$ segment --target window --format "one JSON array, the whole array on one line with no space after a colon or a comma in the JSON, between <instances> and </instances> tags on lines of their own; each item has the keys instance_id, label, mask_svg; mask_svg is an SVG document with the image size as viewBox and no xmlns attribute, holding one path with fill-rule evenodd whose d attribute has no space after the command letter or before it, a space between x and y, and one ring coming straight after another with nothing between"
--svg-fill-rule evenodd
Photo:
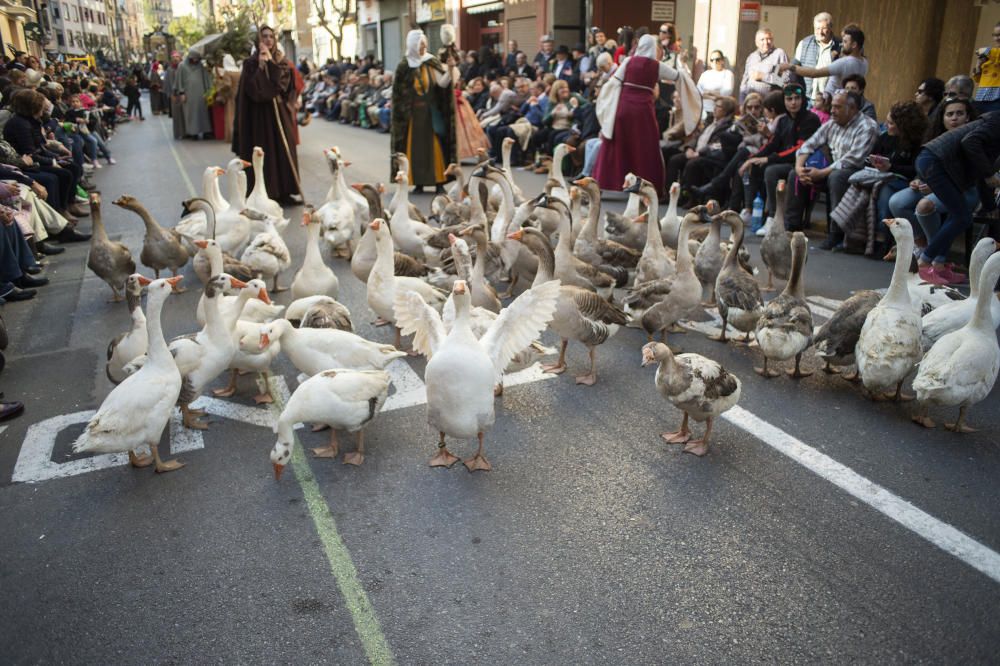
<instances>
[{"instance_id":1,"label":"window","mask_svg":"<svg viewBox=\"0 0 1000 666\"><path fill-rule=\"evenodd\" d=\"M57 42L58 46L63 47L65 46L65 40L64 36L61 32L57 32L56 34Z\"/></svg>"},{"instance_id":2,"label":"window","mask_svg":"<svg viewBox=\"0 0 1000 666\"><path fill-rule=\"evenodd\" d=\"M60 19L60 11L59 6L57 2L53 2L51 5L52 16L56 19Z\"/></svg>"}]
</instances>

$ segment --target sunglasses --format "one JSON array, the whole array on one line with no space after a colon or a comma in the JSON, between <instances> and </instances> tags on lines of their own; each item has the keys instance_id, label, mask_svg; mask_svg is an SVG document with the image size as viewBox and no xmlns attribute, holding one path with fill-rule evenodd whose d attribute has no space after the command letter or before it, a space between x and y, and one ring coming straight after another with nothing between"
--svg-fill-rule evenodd
<instances>
[{"instance_id":1,"label":"sunglasses","mask_svg":"<svg viewBox=\"0 0 1000 666\"><path fill-rule=\"evenodd\" d=\"M723 58L710 58L710 62L719 62L723 61Z\"/></svg>"}]
</instances>

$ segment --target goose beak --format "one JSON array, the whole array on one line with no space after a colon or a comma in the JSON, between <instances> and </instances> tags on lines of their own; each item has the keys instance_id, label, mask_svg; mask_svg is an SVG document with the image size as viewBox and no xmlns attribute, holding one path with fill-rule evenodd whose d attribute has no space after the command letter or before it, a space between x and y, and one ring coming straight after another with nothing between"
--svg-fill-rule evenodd
<instances>
[{"instance_id":1,"label":"goose beak","mask_svg":"<svg viewBox=\"0 0 1000 666\"><path fill-rule=\"evenodd\" d=\"M887 226L890 227L896 223L894 218L888 218L884 220L883 219L883 223Z\"/></svg>"},{"instance_id":2,"label":"goose beak","mask_svg":"<svg viewBox=\"0 0 1000 666\"><path fill-rule=\"evenodd\" d=\"M274 475L276 481L279 481L282 473L285 466L277 463L273 463Z\"/></svg>"},{"instance_id":3,"label":"goose beak","mask_svg":"<svg viewBox=\"0 0 1000 666\"><path fill-rule=\"evenodd\" d=\"M380 229L381 223L381 219L377 219L372 221L369 225L369 226L372 230L377 231Z\"/></svg>"},{"instance_id":4,"label":"goose beak","mask_svg":"<svg viewBox=\"0 0 1000 666\"><path fill-rule=\"evenodd\" d=\"M241 159L240 161L243 167L246 168L252 167L252 163L248 161L244 160Z\"/></svg>"},{"instance_id":5,"label":"goose beak","mask_svg":"<svg viewBox=\"0 0 1000 666\"><path fill-rule=\"evenodd\" d=\"M266 288L262 288L258 291L257 298L266 304L271 306L271 301L268 295Z\"/></svg>"},{"instance_id":6,"label":"goose beak","mask_svg":"<svg viewBox=\"0 0 1000 666\"><path fill-rule=\"evenodd\" d=\"M215 172L217 176L221 176L225 174L226 172L225 170L219 167L216 167Z\"/></svg>"},{"instance_id":7,"label":"goose beak","mask_svg":"<svg viewBox=\"0 0 1000 666\"><path fill-rule=\"evenodd\" d=\"M354 183L349 186L359 192L362 190L363 184L361 183Z\"/></svg>"},{"instance_id":8,"label":"goose beak","mask_svg":"<svg viewBox=\"0 0 1000 666\"><path fill-rule=\"evenodd\" d=\"M352 165L352 163L351 161L343 160L342 159L341 164L344 167L348 167Z\"/></svg>"},{"instance_id":9,"label":"goose beak","mask_svg":"<svg viewBox=\"0 0 1000 666\"><path fill-rule=\"evenodd\" d=\"M995 241L995 250L1000 250L1000 240L996 240L998 241Z\"/></svg>"},{"instance_id":10,"label":"goose beak","mask_svg":"<svg viewBox=\"0 0 1000 666\"><path fill-rule=\"evenodd\" d=\"M644 367L653 363L655 360L650 352L646 350L643 350L642 355L642 361L641 366Z\"/></svg>"},{"instance_id":11,"label":"goose beak","mask_svg":"<svg viewBox=\"0 0 1000 666\"><path fill-rule=\"evenodd\" d=\"M249 286L244 282L234 277L230 277L230 281L231 285L234 289L241 289Z\"/></svg>"},{"instance_id":12,"label":"goose beak","mask_svg":"<svg viewBox=\"0 0 1000 666\"><path fill-rule=\"evenodd\" d=\"M307 226L311 223L312 219L312 217L310 213L307 212L303 214L301 226Z\"/></svg>"},{"instance_id":13,"label":"goose beak","mask_svg":"<svg viewBox=\"0 0 1000 666\"><path fill-rule=\"evenodd\" d=\"M464 280L459 280L454 283L453 291L457 294L466 294L466 284Z\"/></svg>"},{"instance_id":14,"label":"goose beak","mask_svg":"<svg viewBox=\"0 0 1000 666\"><path fill-rule=\"evenodd\" d=\"M173 288L183 280L183 276L173 276L164 280Z\"/></svg>"},{"instance_id":15,"label":"goose beak","mask_svg":"<svg viewBox=\"0 0 1000 666\"><path fill-rule=\"evenodd\" d=\"M572 153L576 152L577 148L573 146L567 145L566 146L566 152L568 153Z\"/></svg>"},{"instance_id":16,"label":"goose beak","mask_svg":"<svg viewBox=\"0 0 1000 666\"><path fill-rule=\"evenodd\" d=\"M585 177L572 181L572 184L576 185L580 187L586 187L590 180L590 177Z\"/></svg>"},{"instance_id":17,"label":"goose beak","mask_svg":"<svg viewBox=\"0 0 1000 666\"><path fill-rule=\"evenodd\" d=\"M199 239L194 241L193 240L194 245L202 249L206 249L208 246L208 244L206 240Z\"/></svg>"},{"instance_id":18,"label":"goose beak","mask_svg":"<svg viewBox=\"0 0 1000 666\"><path fill-rule=\"evenodd\" d=\"M507 238L511 240L520 241L522 240L524 234L523 230L520 229L508 234Z\"/></svg>"},{"instance_id":19,"label":"goose beak","mask_svg":"<svg viewBox=\"0 0 1000 666\"><path fill-rule=\"evenodd\" d=\"M633 217L633 222L640 224L648 223L648 213L644 213L634 218Z\"/></svg>"},{"instance_id":20,"label":"goose beak","mask_svg":"<svg viewBox=\"0 0 1000 666\"><path fill-rule=\"evenodd\" d=\"M259 345L259 349L262 350L266 349L270 344L269 334L263 333L260 336Z\"/></svg>"},{"instance_id":21,"label":"goose beak","mask_svg":"<svg viewBox=\"0 0 1000 666\"><path fill-rule=\"evenodd\" d=\"M144 276L140 275L138 277L139 284L143 286L147 286L152 283L152 280Z\"/></svg>"}]
</instances>

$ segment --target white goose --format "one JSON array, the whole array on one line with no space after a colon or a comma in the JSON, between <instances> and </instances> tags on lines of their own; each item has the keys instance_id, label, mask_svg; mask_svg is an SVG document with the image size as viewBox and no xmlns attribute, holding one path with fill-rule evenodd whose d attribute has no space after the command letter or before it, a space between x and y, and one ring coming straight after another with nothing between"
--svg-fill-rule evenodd
<instances>
[{"instance_id":1,"label":"white goose","mask_svg":"<svg viewBox=\"0 0 1000 666\"><path fill-rule=\"evenodd\" d=\"M142 276L137 273L127 277L125 284L125 299L129 310L132 323L129 330L120 334L109 343L107 350L106 377L114 384L119 384L128 376L123 371L124 366L134 359L147 353L148 347L147 321L141 307L141 293L144 282Z\"/></svg>"},{"instance_id":2,"label":"white goose","mask_svg":"<svg viewBox=\"0 0 1000 666\"><path fill-rule=\"evenodd\" d=\"M359 238L357 214L353 200L345 190L353 192L350 188L341 189L341 162L339 156L331 150L325 150L324 155L331 173L332 180L324 204L312 214L320 221L323 239L338 256L351 257Z\"/></svg>"},{"instance_id":3,"label":"white goose","mask_svg":"<svg viewBox=\"0 0 1000 666\"><path fill-rule=\"evenodd\" d=\"M233 158L227 165L225 172L229 196L229 205L225 208L215 211L216 232L215 237L224 251L238 257L250 239L253 223L243 212L240 175L245 166L245 162L238 158Z\"/></svg>"},{"instance_id":4,"label":"white goose","mask_svg":"<svg viewBox=\"0 0 1000 666\"><path fill-rule=\"evenodd\" d=\"M555 197L568 206L570 205L569 188L562 172L562 164L565 157L569 154L576 151L576 148L564 143L560 143L554 148L549 170L548 178L557 181L558 185L552 189L551 196Z\"/></svg>"},{"instance_id":5,"label":"white goose","mask_svg":"<svg viewBox=\"0 0 1000 666\"><path fill-rule=\"evenodd\" d=\"M220 397L228 397L234 395L238 389L237 382L240 373L258 373L261 390L252 398L256 404L268 404L274 402L269 390L270 376L270 366L280 353L281 349L280 340L275 340L262 348L260 344L260 323L238 320L236 324L234 336L237 340L236 349L230 365L230 382L225 388L213 390L213 395Z\"/></svg>"},{"instance_id":6,"label":"white goose","mask_svg":"<svg viewBox=\"0 0 1000 666\"><path fill-rule=\"evenodd\" d=\"M175 230L190 241L215 237L215 230L214 223L211 223L203 209L191 210L186 201L185 208L192 211L183 217L175 226ZM205 168L202 179L203 198L211 205L213 211L221 211L229 208L229 202L222 196L218 178L226 171L216 166L210 166Z\"/></svg>"},{"instance_id":7,"label":"white goose","mask_svg":"<svg viewBox=\"0 0 1000 666\"><path fill-rule=\"evenodd\" d=\"M659 226L658 213L658 197L655 186L643 179L638 179L635 184L622 191L640 193L649 199L649 208L645 219L647 226L647 234L646 243L638 263L633 284L637 287L645 283L667 277L674 274L675 266L665 247Z\"/></svg>"},{"instance_id":8,"label":"white goose","mask_svg":"<svg viewBox=\"0 0 1000 666\"><path fill-rule=\"evenodd\" d=\"M352 165L351 161L344 159L343 155L338 146L334 146L329 150L338 157L340 166L336 178L339 191L345 193L346 198L351 201L356 213L355 219L358 226L355 233L360 233L371 218L368 217L368 205L366 199L351 185L346 184L345 169Z\"/></svg>"},{"instance_id":9,"label":"white goose","mask_svg":"<svg viewBox=\"0 0 1000 666\"><path fill-rule=\"evenodd\" d=\"M316 457L336 457L339 452L336 430L359 433L356 450L345 454L343 460L344 464L361 465L364 460L364 429L376 416L387 399L391 378L387 372L376 370L360 370L332 369L321 372L300 384L290 398L274 426L278 438L270 454L276 480L280 478L283 469L290 461L294 439L294 424L307 421L331 427L329 446L312 449Z\"/></svg>"},{"instance_id":10,"label":"white goose","mask_svg":"<svg viewBox=\"0 0 1000 666\"><path fill-rule=\"evenodd\" d=\"M303 214L302 224L307 228L307 240L305 254L302 265L291 284L291 292L293 299L316 295L326 295L336 299L339 294L339 281L336 275L324 262L320 252L319 243L321 228L319 220L307 209Z\"/></svg>"},{"instance_id":11,"label":"white goose","mask_svg":"<svg viewBox=\"0 0 1000 666\"><path fill-rule=\"evenodd\" d=\"M681 188L679 183L675 182L669 187L669 201L667 210L660 222L660 226L663 242L669 247L675 250L678 249L678 241L681 223L681 218L678 214L678 204ZM650 215L650 219L654 219L652 209Z\"/></svg>"},{"instance_id":12,"label":"white goose","mask_svg":"<svg viewBox=\"0 0 1000 666\"><path fill-rule=\"evenodd\" d=\"M167 472L182 468L183 462L161 460L158 451L159 441L181 391L182 379L164 339L161 324L162 306L181 277L174 277L151 282L145 278L139 278L142 283L148 285L147 318L147 332L149 343L149 358L143 367L123 381L110 392L73 446L74 452L110 453L127 451L132 465L138 467L154 464L157 472ZM134 449L145 446L150 448L152 456L137 456Z\"/></svg>"},{"instance_id":13,"label":"white goose","mask_svg":"<svg viewBox=\"0 0 1000 666\"><path fill-rule=\"evenodd\" d=\"M254 186L246 200L246 207L275 220L275 226L279 232L283 231L290 221L280 204L269 197L266 187L265 177L266 173L263 168L265 155L265 151L259 146L253 148L252 161L254 176Z\"/></svg>"},{"instance_id":14,"label":"white goose","mask_svg":"<svg viewBox=\"0 0 1000 666\"><path fill-rule=\"evenodd\" d=\"M935 425L926 412L930 405L959 407L958 421L945 425L946 429L961 433L976 432L965 423L967 409L983 400L991 392L1000 370L1000 347L997 342L996 327L991 311L992 305L998 302L998 294L993 293L994 286L1000 277L1000 255L994 254L985 261L978 285L978 294L974 294L976 305L972 318L962 327L939 338L920 362L918 372L913 385L921 409L912 419L928 428Z\"/></svg>"},{"instance_id":15,"label":"white goose","mask_svg":"<svg viewBox=\"0 0 1000 666\"><path fill-rule=\"evenodd\" d=\"M398 351L391 345L376 343L349 332L332 329L306 328L295 329L287 319L279 319L261 326L259 344L263 349L273 341L280 340L282 344L282 351L299 371L311 376L326 370L339 368L383 370L392 360L406 356L406 352Z\"/></svg>"},{"instance_id":16,"label":"white goose","mask_svg":"<svg viewBox=\"0 0 1000 666\"><path fill-rule=\"evenodd\" d=\"M206 259L211 275L226 273L242 281L249 281L253 279L252 273L246 265L235 260L229 261L223 258L221 249L213 239L194 241L195 246L200 249L195 261L203 255ZM279 316L283 310L284 306L257 299L251 299L246 302L240 315L241 319L253 322L267 322ZM196 319L199 325L205 325L206 320L204 307L205 297L203 292L196 308ZM230 273L230 268L235 268L239 270L239 274ZM235 298L227 294L226 299ZM231 291L227 285L226 292ZM204 282L208 281L207 277Z\"/></svg>"},{"instance_id":17,"label":"white goose","mask_svg":"<svg viewBox=\"0 0 1000 666\"><path fill-rule=\"evenodd\" d=\"M397 192L400 202L392 213L389 221L392 239L396 248L403 253L434 266L440 265L439 253L435 248L428 244L428 239L437 233L437 230L424 223L410 218L406 178L403 172L399 171L396 176Z\"/></svg>"},{"instance_id":18,"label":"white goose","mask_svg":"<svg viewBox=\"0 0 1000 666\"><path fill-rule=\"evenodd\" d=\"M927 350L943 336L962 327L969 321L976 311L979 291L978 285L981 278L981 273L986 262L996 249L1000 249L1000 243L989 237L980 240L973 250L969 265L969 279L970 293L967 299L947 303L936 308L922 317L922 333L921 344L923 349ZM990 314L995 328L1000 325L1000 301L990 297Z\"/></svg>"},{"instance_id":19,"label":"white goose","mask_svg":"<svg viewBox=\"0 0 1000 666\"><path fill-rule=\"evenodd\" d=\"M518 352L529 344L545 327L556 309L560 286L557 280L541 284L525 292L503 310L481 339L476 337L470 326L471 299L464 281L458 280L452 289L457 316L450 333L446 333L440 314L417 293L400 294L395 301L400 325L414 332L414 348L429 358L425 372L428 422L440 434L439 451L430 462L430 466L450 466L459 460L445 447L445 436L479 439L478 453L463 462L470 471L490 470L491 466L483 454L483 434L494 422L494 389L496 378Z\"/></svg>"},{"instance_id":20,"label":"white goose","mask_svg":"<svg viewBox=\"0 0 1000 666\"><path fill-rule=\"evenodd\" d=\"M912 228L908 220L897 218L884 220L897 242L897 255L889 289L878 304L868 313L857 344L855 354L859 374L864 385L874 400L885 399L884 392L895 388L894 400L906 399L901 392L903 383L921 357L921 314L913 305L906 283L906 278L914 244Z\"/></svg>"}]
</instances>

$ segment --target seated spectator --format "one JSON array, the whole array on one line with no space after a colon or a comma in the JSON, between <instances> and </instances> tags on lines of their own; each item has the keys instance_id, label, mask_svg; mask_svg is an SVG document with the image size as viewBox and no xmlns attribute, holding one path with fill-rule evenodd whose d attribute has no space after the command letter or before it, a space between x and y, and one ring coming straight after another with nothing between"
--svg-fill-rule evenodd
<instances>
[{"instance_id":1,"label":"seated spectator","mask_svg":"<svg viewBox=\"0 0 1000 666\"><path fill-rule=\"evenodd\" d=\"M507 43L507 51L504 59L503 68L505 73L516 68L516 57L518 53L524 53L518 49L518 42L515 40L509 40Z\"/></svg>"},{"instance_id":2,"label":"seated spectator","mask_svg":"<svg viewBox=\"0 0 1000 666\"><path fill-rule=\"evenodd\" d=\"M717 164L728 149L730 156L735 149L735 142L730 143L734 137L730 130L734 121L737 108L736 100L730 96L717 99L714 108L713 122L703 129L693 146L685 148L683 152L674 155L666 162L666 178L665 183L668 188L673 182L681 182L682 174L686 173L689 162L702 158L682 184L689 186L703 184L712 164ZM681 196L681 207L685 206L686 201L692 198L689 192ZM725 160L715 168L721 168Z\"/></svg>"},{"instance_id":3,"label":"seated spectator","mask_svg":"<svg viewBox=\"0 0 1000 666\"><path fill-rule=\"evenodd\" d=\"M18 301L32 299L36 293L34 288L48 284L48 278L36 278L31 273L37 273L40 269L24 237L22 230L15 220L16 211L3 204L0 208L0 299L7 301ZM8 185L0 185L4 191L2 195L5 199L11 193Z\"/></svg>"},{"instance_id":4,"label":"seated spectator","mask_svg":"<svg viewBox=\"0 0 1000 666\"><path fill-rule=\"evenodd\" d=\"M954 98L966 100L972 99L975 84L971 77L964 75L955 75L948 79L945 85L944 96L947 98Z\"/></svg>"},{"instance_id":5,"label":"seated spectator","mask_svg":"<svg viewBox=\"0 0 1000 666\"><path fill-rule=\"evenodd\" d=\"M530 80L534 80L536 76L536 71L527 61L527 55L520 51L515 55L514 66L508 69L506 73L515 77L520 76Z\"/></svg>"},{"instance_id":6,"label":"seated spectator","mask_svg":"<svg viewBox=\"0 0 1000 666\"><path fill-rule=\"evenodd\" d=\"M864 96L867 83L865 77L859 74L851 74L843 78L843 87L850 92L855 92L862 98L862 107L861 112L877 122L878 120L876 109L873 103Z\"/></svg>"},{"instance_id":7,"label":"seated spectator","mask_svg":"<svg viewBox=\"0 0 1000 666\"><path fill-rule=\"evenodd\" d=\"M550 64L554 59L554 38L550 35L543 35L540 39L540 49L531 63L537 74L551 72Z\"/></svg>"},{"instance_id":8,"label":"seated spectator","mask_svg":"<svg viewBox=\"0 0 1000 666\"><path fill-rule=\"evenodd\" d=\"M479 52L470 49L465 56L465 62L459 68L463 80L472 82L471 81L484 75L483 69L479 60Z\"/></svg>"},{"instance_id":9,"label":"seated spectator","mask_svg":"<svg viewBox=\"0 0 1000 666\"><path fill-rule=\"evenodd\" d=\"M878 124L860 112L861 98L855 93L840 91L833 96L831 108L831 121L820 127L797 151L794 170L789 173L788 181L791 185L787 188L786 227L790 230L803 230L808 222L804 217L812 188L825 188L831 211L836 208L847 189L849 176L862 168L864 160L869 154L878 134ZM828 238L819 248L831 250L840 245L844 235L837 226L828 220ZM831 160L827 167L809 166L806 162L819 150L826 150Z\"/></svg>"},{"instance_id":10,"label":"seated spectator","mask_svg":"<svg viewBox=\"0 0 1000 666\"><path fill-rule=\"evenodd\" d=\"M993 47L986 47L977 50L976 64L973 71L973 78L977 86L974 97L976 107L980 114L1000 110L1000 23L996 23L992 31Z\"/></svg>"},{"instance_id":11,"label":"seated spectator","mask_svg":"<svg viewBox=\"0 0 1000 666\"><path fill-rule=\"evenodd\" d=\"M724 54L719 50L715 50L710 53L709 59L711 67L700 76L697 82L697 86L702 95L703 105L703 112L706 124L711 122L714 109L715 100L721 97L733 96L735 86L735 80L734 73L729 69Z\"/></svg>"},{"instance_id":12,"label":"seated spectator","mask_svg":"<svg viewBox=\"0 0 1000 666\"><path fill-rule=\"evenodd\" d=\"M526 161L524 152L531 146L533 135L541 130L543 126L543 121L547 114L549 99L545 82L535 81L529 84L529 97L521 104L517 114L518 118L508 123L502 122L487 129L491 147L490 152L491 157L498 162L501 158L501 148L503 139L510 137L516 139L511 158L512 164L521 165Z\"/></svg>"},{"instance_id":13,"label":"seated spectator","mask_svg":"<svg viewBox=\"0 0 1000 666\"><path fill-rule=\"evenodd\" d=\"M954 240L972 224L973 210L981 197L977 196L971 205L968 193L980 186L986 186L986 198L996 197L994 190L1000 186L1000 178L996 174L996 162L1000 155L1000 113L993 112L962 127L944 133L924 146L916 161L918 175L930 188L940 204L935 204L935 212L947 212L947 218L937 231L929 236L928 244L918 259L919 275L926 281L939 284L965 281L963 276L956 275L947 264L947 254Z\"/></svg>"},{"instance_id":14,"label":"seated spectator","mask_svg":"<svg viewBox=\"0 0 1000 666\"><path fill-rule=\"evenodd\" d=\"M570 55L576 69L578 77L581 77L586 73L591 71L594 66L594 60L591 59L587 51L582 43L577 43L571 51Z\"/></svg>"},{"instance_id":15,"label":"seated spectator","mask_svg":"<svg viewBox=\"0 0 1000 666\"><path fill-rule=\"evenodd\" d=\"M891 235L882 221L892 216L889 203L893 195L905 189L916 176L914 162L926 130L927 120L918 104L913 101L895 103L886 119L886 131L878 136L866 161L867 167L860 178L856 177L832 215L834 221L846 234L845 246L852 243L859 248L863 247L866 255L884 258L888 253Z\"/></svg>"},{"instance_id":16,"label":"seated spectator","mask_svg":"<svg viewBox=\"0 0 1000 666\"><path fill-rule=\"evenodd\" d=\"M922 81L918 87L914 98L926 115L930 116L940 103L944 96L944 82L940 79L932 77Z\"/></svg>"},{"instance_id":17,"label":"seated spectator","mask_svg":"<svg viewBox=\"0 0 1000 666\"><path fill-rule=\"evenodd\" d=\"M751 92L744 100L741 106L739 115L733 125L733 130L740 134L740 146L746 146L752 150L756 150L762 146L766 138L766 134L762 134L762 130L766 131L763 124L765 119L764 96ZM773 95L773 91L767 95Z\"/></svg>"},{"instance_id":18,"label":"seated spectator","mask_svg":"<svg viewBox=\"0 0 1000 666\"><path fill-rule=\"evenodd\" d=\"M819 118L821 126L830 120L830 107L831 97L824 92L818 92L812 101L812 105L811 112Z\"/></svg>"},{"instance_id":19,"label":"seated spectator","mask_svg":"<svg viewBox=\"0 0 1000 666\"><path fill-rule=\"evenodd\" d=\"M475 113L485 109L489 98L489 92L486 86L485 80L481 77L476 77L469 81L463 94Z\"/></svg>"},{"instance_id":20,"label":"seated spectator","mask_svg":"<svg viewBox=\"0 0 1000 666\"><path fill-rule=\"evenodd\" d=\"M577 93L573 93L565 80L557 80L552 85L549 95L548 109L542 121L543 131L538 134L538 141L533 141L538 148L544 145L544 151L550 156L556 145L566 142L573 133L574 122L580 117L581 111L590 105L588 101ZM545 143L541 143L543 136Z\"/></svg>"}]
</instances>

